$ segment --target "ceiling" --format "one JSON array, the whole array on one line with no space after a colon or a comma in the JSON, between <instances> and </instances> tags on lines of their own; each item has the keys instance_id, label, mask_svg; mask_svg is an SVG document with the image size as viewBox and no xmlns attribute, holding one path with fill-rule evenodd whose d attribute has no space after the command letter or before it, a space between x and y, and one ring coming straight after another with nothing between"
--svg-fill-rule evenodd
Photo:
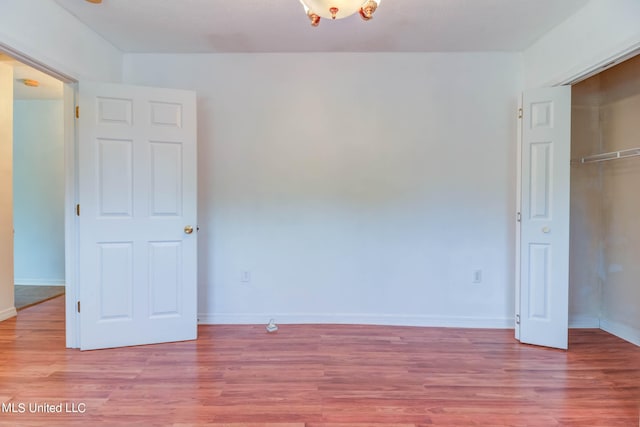
<instances>
[{"instance_id":1,"label":"ceiling","mask_svg":"<svg viewBox=\"0 0 640 427\"><path fill-rule=\"evenodd\" d=\"M54 0L62 7L123 52L132 53L325 52L449 52L472 51L522 51L547 32L585 5L589 0L383 0L372 21L364 22L356 15L340 20L332 21L323 19L318 28L312 28L299 0L103 0L101 5L79 0ZM0 62L14 67L14 99L61 99L64 84L49 76L0 53ZM41 85L36 88L25 86L22 79L38 80Z\"/></svg>"},{"instance_id":2,"label":"ceiling","mask_svg":"<svg viewBox=\"0 0 640 427\"><path fill-rule=\"evenodd\" d=\"M62 99L63 95L63 83L60 81L40 71L23 64L11 57L4 54L0 53L0 64L8 65L13 68L14 86L14 99L20 100L31 99ZM23 81L25 79L34 80L39 83L39 87L34 87L26 86Z\"/></svg>"},{"instance_id":3,"label":"ceiling","mask_svg":"<svg viewBox=\"0 0 640 427\"><path fill-rule=\"evenodd\" d=\"M104 0L101 5L78 0L54 0L60 5L123 52L138 53L309 52L438 52L461 51L522 51L544 34L586 4L589 0L383 0L372 21L364 22L356 15L340 20L332 21L323 19L318 28L312 28L300 2L296 0Z\"/></svg>"}]
</instances>

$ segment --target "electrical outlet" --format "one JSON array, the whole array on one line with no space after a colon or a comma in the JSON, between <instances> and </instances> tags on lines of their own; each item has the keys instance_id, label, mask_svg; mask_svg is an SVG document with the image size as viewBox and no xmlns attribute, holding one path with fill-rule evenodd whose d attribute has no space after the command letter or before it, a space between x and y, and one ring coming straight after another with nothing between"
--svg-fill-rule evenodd
<instances>
[{"instance_id":1,"label":"electrical outlet","mask_svg":"<svg viewBox=\"0 0 640 427\"><path fill-rule=\"evenodd\" d=\"M482 281L482 270L475 270L473 274L473 283L481 283Z\"/></svg>"},{"instance_id":2,"label":"electrical outlet","mask_svg":"<svg viewBox=\"0 0 640 427\"><path fill-rule=\"evenodd\" d=\"M240 281L243 283L249 283L251 280L251 276L250 271L246 270L242 270L244 271L241 271L241 277Z\"/></svg>"}]
</instances>

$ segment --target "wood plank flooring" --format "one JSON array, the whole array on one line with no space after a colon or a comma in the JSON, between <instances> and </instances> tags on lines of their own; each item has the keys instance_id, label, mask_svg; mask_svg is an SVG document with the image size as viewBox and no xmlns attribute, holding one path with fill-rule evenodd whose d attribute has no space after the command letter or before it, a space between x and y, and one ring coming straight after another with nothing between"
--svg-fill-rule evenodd
<instances>
[{"instance_id":1,"label":"wood plank flooring","mask_svg":"<svg viewBox=\"0 0 640 427\"><path fill-rule=\"evenodd\" d=\"M198 341L83 352L64 348L64 301L62 297L22 310L17 318L0 323L0 425L23 426L123 425L160 426L210 425L216 427L349 427L488 426L639 426L640 401L640 348L599 330L571 330L569 352L517 344L511 330L487 330L339 325L282 325L277 334L267 334L262 326L200 326Z\"/></svg>"}]
</instances>

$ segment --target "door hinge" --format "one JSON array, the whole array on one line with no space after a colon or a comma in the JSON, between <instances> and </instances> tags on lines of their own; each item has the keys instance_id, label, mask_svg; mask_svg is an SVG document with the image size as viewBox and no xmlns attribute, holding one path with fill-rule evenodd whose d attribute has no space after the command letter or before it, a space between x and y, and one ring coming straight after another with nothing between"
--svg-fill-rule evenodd
<instances>
[{"instance_id":1,"label":"door hinge","mask_svg":"<svg viewBox=\"0 0 640 427\"><path fill-rule=\"evenodd\" d=\"M520 120L523 116L523 110L524 109L520 108L518 110L518 117Z\"/></svg>"},{"instance_id":2,"label":"door hinge","mask_svg":"<svg viewBox=\"0 0 640 427\"><path fill-rule=\"evenodd\" d=\"M75 109L75 114L76 118L79 118L80 110L79 111L79 106L76 106Z\"/></svg>"},{"instance_id":3,"label":"door hinge","mask_svg":"<svg viewBox=\"0 0 640 427\"><path fill-rule=\"evenodd\" d=\"M76 206L76 215L79 216L80 216L80 206L78 203Z\"/></svg>"},{"instance_id":4,"label":"door hinge","mask_svg":"<svg viewBox=\"0 0 640 427\"><path fill-rule=\"evenodd\" d=\"M520 324L520 315L518 314L516 314L515 318L517 326L518 325Z\"/></svg>"},{"instance_id":5,"label":"door hinge","mask_svg":"<svg viewBox=\"0 0 640 427\"><path fill-rule=\"evenodd\" d=\"M77 312L80 313L80 301L77 301Z\"/></svg>"},{"instance_id":6,"label":"door hinge","mask_svg":"<svg viewBox=\"0 0 640 427\"><path fill-rule=\"evenodd\" d=\"M521 222L521 213L519 212L517 212L517 222Z\"/></svg>"}]
</instances>

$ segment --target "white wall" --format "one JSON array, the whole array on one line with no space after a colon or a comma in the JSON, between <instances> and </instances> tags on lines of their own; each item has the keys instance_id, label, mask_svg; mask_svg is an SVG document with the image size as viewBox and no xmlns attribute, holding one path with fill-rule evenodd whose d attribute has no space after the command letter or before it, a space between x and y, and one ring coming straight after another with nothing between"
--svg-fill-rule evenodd
<instances>
[{"instance_id":1,"label":"white wall","mask_svg":"<svg viewBox=\"0 0 640 427\"><path fill-rule=\"evenodd\" d=\"M15 315L13 276L13 238L12 215L12 149L13 141L12 128L13 106L13 69L7 65L0 63L0 321Z\"/></svg>"},{"instance_id":2,"label":"white wall","mask_svg":"<svg viewBox=\"0 0 640 427\"><path fill-rule=\"evenodd\" d=\"M591 0L588 4L560 25L545 35L524 52L525 80L525 87L532 88L557 84L577 76L598 63L603 65L620 53L628 51L633 48L640 49L640 0Z\"/></svg>"},{"instance_id":3,"label":"white wall","mask_svg":"<svg viewBox=\"0 0 640 427\"><path fill-rule=\"evenodd\" d=\"M266 322L271 316L280 321L355 322L475 326L511 326L513 314L513 219L515 199L515 115L522 71L519 54L261 54L191 55L125 55L124 80L129 83L192 89L198 92L200 267L199 309L201 322ZM472 284L474 269L483 269L482 284ZM239 281L243 269L251 272L250 284Z\"/></svg>"},{"instance_id":4,"label":"white wall","mask_svg":"<svg viewBox=\"0 0 640 427\"><path fill-rule=\"evenodd\" d=\"M51 0L2 0L0 8L0 46L5 45L78 80L86 79L118 82L121 78L121 53L114 46L107 42Z\"/></svg>"},{"instance_id":5,"label":"white wall","mask_svg":"<svg viewBox=\"0 0 640 427\"><path fill-rule=\"evenodd\" d=\"M16 284L31 285L65 285L64 254L64 156L63 100L15 100L14 105L14 165L14 199L14 275Z\"/></svg>"}]
</instances>

